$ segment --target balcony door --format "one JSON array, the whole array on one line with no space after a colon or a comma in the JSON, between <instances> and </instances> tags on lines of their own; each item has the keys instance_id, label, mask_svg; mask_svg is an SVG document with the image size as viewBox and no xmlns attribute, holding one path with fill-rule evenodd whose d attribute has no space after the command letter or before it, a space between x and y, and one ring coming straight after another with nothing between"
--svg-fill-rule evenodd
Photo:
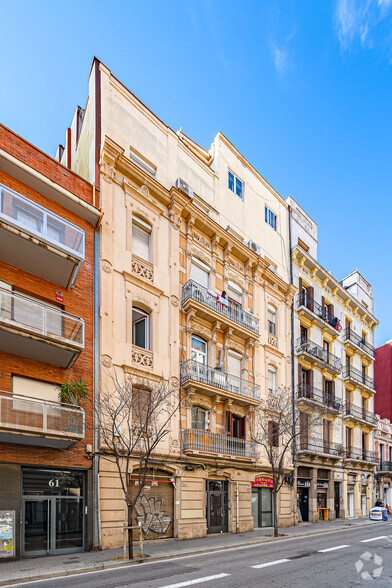
<instances>
[{"instance_id":1,"label":"balcony door","mask_svg":"<svg viewBox=\"0 0 392 588\"><path fill-rule=\"evenodd\" d=\"M192 336L191 342L191 346L192 374L195 379L203 382L208 383L207 355L207 342L202 339L198 337Z\"/></svg>"},{"instance_id":2,"label":"balcony door","mask_svg":"<svg viewBox=\"0 0 392 588\"><path fill-rule=\"evenodd\" d=\"M237 393L241 393L241 386L240 382L241 378L241 366L242 358L241 354L231 350L229 350L227 356L227 361L228 381L231 391Z\"/></svg>"}]
</instances>

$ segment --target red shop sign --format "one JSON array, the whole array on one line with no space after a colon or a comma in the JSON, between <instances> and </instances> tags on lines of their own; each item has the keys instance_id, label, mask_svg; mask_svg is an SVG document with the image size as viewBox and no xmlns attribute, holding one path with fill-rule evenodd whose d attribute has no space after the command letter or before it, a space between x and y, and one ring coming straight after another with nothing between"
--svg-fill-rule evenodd
<instances>
[{"instance_id":1,"label":"red shop sign","mask_svg":"<svg viewBox=\"0 0 392 588\"><path fill-rule=\"evenodd\" d=\"M273 480L269 478L263 478L265 477L261 478L256 478L254 482L252 482L252 487L265 487L272 488L273 486Z\"/></svg>"}]
</instances>

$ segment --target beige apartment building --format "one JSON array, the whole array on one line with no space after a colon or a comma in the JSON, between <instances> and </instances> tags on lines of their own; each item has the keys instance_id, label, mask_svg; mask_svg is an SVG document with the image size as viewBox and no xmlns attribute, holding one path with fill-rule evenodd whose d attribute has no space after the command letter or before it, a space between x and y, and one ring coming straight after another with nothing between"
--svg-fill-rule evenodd
<instances>
[{"instance_id":1,"label":"beige apartment building","mask_svg":"<svg viewBox=\"0 0 392 588\"><path fill-rule=\"evenodd\" d=\"M298 292L295 297L293 330L295 361L295 400L298 411L313 410L312 416L303 414L303 431L297 443L297 493L299 520L315 522L319 520L367 516L373 505L373 472L376 460L374 448L374 432L377 422L374 412L374 357L373 334L378 322L373 313L373 297L371 285L356 270L339 282L317 260L317 225L295 201L290 198L293 280Z\"/></svg>"},{"instance_id":2,"label":"beige apartment building","mask_svg":"<svg viewBox=\"0 0 392 588\"><path fill-rule=\"evenodd\" d=\"M157 382L165 381L178 390L181 406L159 451L165 458L154 472L154 482L144 492L147 502L154 505L163 524L160 532L151 528L147 536L201 537L208 533L249 531L255 527L272 525L271 469L250 436L258 406L268 408L268 399L282 387L291 387L291 306L295 290L291 284L288 236L289 220L287 204L220 132L207 151L179 131L175 133L119 82L103 64L94 59L89 79L89 94L85 111L78 107L64 147L60 147L56 158L97 185L103 217L100 229L100 342L101 388L110 385L105 372L113 366L124 378L131 373ZM114 464L100 459L99 479L102 548L120 546L125 510ZM282 527L293 523L296 506L292 487L285 484L280 495L279 518ZM287 473L293 470L291 455L287 461Z\"/></svg>"}]
</instances>

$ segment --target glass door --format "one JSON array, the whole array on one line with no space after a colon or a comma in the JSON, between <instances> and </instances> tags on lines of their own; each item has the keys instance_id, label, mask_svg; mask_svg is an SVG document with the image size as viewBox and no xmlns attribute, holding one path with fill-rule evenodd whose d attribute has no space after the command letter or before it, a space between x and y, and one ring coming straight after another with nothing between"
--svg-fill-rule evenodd
<instances>
[{"instance_id":1,"label":"glass door","mask_svg":"<svg viewBox=\"0 0 392 588\"><path fill-rule=\"evenodd\" d=\"M68 552L72 550L80 550L83 546L83 498L56 498L55 507L55 551L58 552L65 550Z\"/></svg>"},{"instance_id":2,"label":"glass door","mask_svg":"<svg viewBox=\"0 0 392 588\"><path fill-rule=\"evenodd\" d=\"M50 499L29 499L23 501L24 538L24 546L23 551L24 555L45 555L51 552L51 508Z\"/></svg>"}]
</instances>

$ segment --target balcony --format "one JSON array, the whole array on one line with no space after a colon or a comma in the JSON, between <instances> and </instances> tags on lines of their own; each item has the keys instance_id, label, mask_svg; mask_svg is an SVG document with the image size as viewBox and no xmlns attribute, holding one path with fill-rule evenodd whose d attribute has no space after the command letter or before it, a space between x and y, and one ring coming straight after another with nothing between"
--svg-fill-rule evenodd
<instances>
[{"instance_id":1,"label":"balcony","mask_svg":"<svg viewBox=\"0 0 392 588\"><path fill-rule=\"evenodd\" d=\"M260 400L260 387L249 381L207 366L193 360L189 360L181 364L181 384L184 389L190 386L197 388L206 396L213 396L220 395L234 399L241 404L259 404Z\"/></svg>"},{"instance_id":2,"label":"balcony","mask_svg":"<svg viewBox=\"0 0 392 588\"><path fill-rule=\"evenodd\" d=\"M347 364L343 369L342 378L352 384L373 393L375 390L375 383L373 379L368 376L364 374L359 370Z\"/></svg>"},{"instance_id":3,"label":"balcony","mask_svg":"<svg viewBox=\"0 0 392 588\"><path fill-rule=\"evenodd\" d=\"M341 360L339 358L320 346L306 338L301 337L297 340L296 347L296 352L298 356L303 356L305 360L312 364L316 365L321 369L325 369L332 374L336 374L340 372L342 368Z\"/></svg>"},{"instance_id":4,"label":"balcony","mask_svg":"<svg viewBox=\"0 0 392 588\"><path fill-rule=\"evenodd\" d=\"M326 307L322 306L314 300L304 291L297 293L297 309L302 311L309 320L315 321L320 328L326 328L331 334L336 336L341 330L341 326L338 318L331 314Z\"/></svg>"},{"instance_id":5,"label":"balcony","mask_svg":"<svg viewBox=\"0 0 392 588\"><path fill-rule=\"evenodd\" d=\"M229 300L219 298L212 292L190 279L183 287L182 292L182 306L185 311L191 308L196 311L196 315L210 322L219 321L222 325L232 327L235 333L241 336L250 337L254 338L259 332L259 320L252 314L243 310L241 306Z\"/></svg>"},{"instance_id":6,"label":"balcony","mask_svg":"<svg viewBox=\"0 0 392 588\"><path fill-rule=\"evenodd\" d=\"M214 454L214 457L224 457L226 456L244 458L255 460L257 457L257 448L255 444L247 440L208 432L203 430L193 429L188 429L183 431L182 440L183 449L185 453L205 453Z\"/></svg>"},{"instance_id":7,"label":"balcony","mask_svg":"<svg viewBox=\"0 0 392 588\"><path fill-rule=\"evenodd\" d=\"M300 438L299 442L298 453L301 454L307 454L319 456L324 457L328 457L334 459L341 459L343 455L343 446L340 444L324 440L320 438L312 438Z\"/></svg>"},{"instance_id":8,"label":"balcony","mask_svg":"<svg viewBox=\"0 0 392 588\"><path fill-rule=\"evenodd\" d=\"M58 216L0 184L0 259L6 263L33 274L65 288L70 287L73 283L84 259L85 234L82 230Z\"/></svg>"},{"instance_id":9,"label":"balcony","mask_svg":"<svg viewBox=\"0 0 392 588\"><path fill-rule=\"evenodd\" d=\"M364 449L356 447L350 446L344 451L344 457L346 461L359 461L371 463L376 463L376 455L374 451Z\"/></svg>"},{"instance_id":10,"label":"balcony","mask_svg":"<svg viewBox=\"0 0 392 588\"><path fill-rule=\"evenodd\" d=\"M376 466L376 470L379 472L392 472L392 461L379 461Z\"/></svg>"},{"instance_id":11,"label":"balcony","mask_svg":"<svg viewBox=\"0 0 392 588\"><path fill-rule=\"evenodd\" d=\"M0 442L66 449L84 438L85 430L84 412L82 408L18 395L10 395L4 392L0 392Z\"/></svg>"},{"instance_id":12,"label":"balcony","mask_svg":"<svg viewBox=\"0 0 392 588\"><path fill-rule=\"evenodd\" d=\"M377 423L377 418L375 414L362 408L363 407L356 406L349 402L346 402L344 409L344 418L352 421L362 423L369 426L375 427Z\"/></svg>"},{"instance_id":13,"label":"balcony","mask_svg":"<svg viewBox=\"0 0 392 588\"><path fill-rule=\"evenodd\" d=\"M314 406L335 414L340 413L342 408L342 402L334 396L312 386L303 384L298 384L296 391L296 396L297 400L305 403L311 406Z\"/></svg>"},{"instance_id":14,"label":"balcony","mask_svg":"<svg viewBox=\"0 0 392 588\"><path fill-rule=\"evenodd\" d=\"M352 330L348 328L343 331L343 340L346 345L351 349L358 352L360 356L361 355L365 355L371 359L374 359L375 353L374 347Z\"/></svg>"},{"instance_id":15,"label":"balcony","mask_svg":"<svg viewBox=\"0 0 392 588\"><path fill-rule=\"evenodd\" d=\"M8 290L0 289L0 350L12 354L65 368L71 367L84 347L84 321L78 317L55 308L39 301Z\"/></svg>"}]
</instances>

